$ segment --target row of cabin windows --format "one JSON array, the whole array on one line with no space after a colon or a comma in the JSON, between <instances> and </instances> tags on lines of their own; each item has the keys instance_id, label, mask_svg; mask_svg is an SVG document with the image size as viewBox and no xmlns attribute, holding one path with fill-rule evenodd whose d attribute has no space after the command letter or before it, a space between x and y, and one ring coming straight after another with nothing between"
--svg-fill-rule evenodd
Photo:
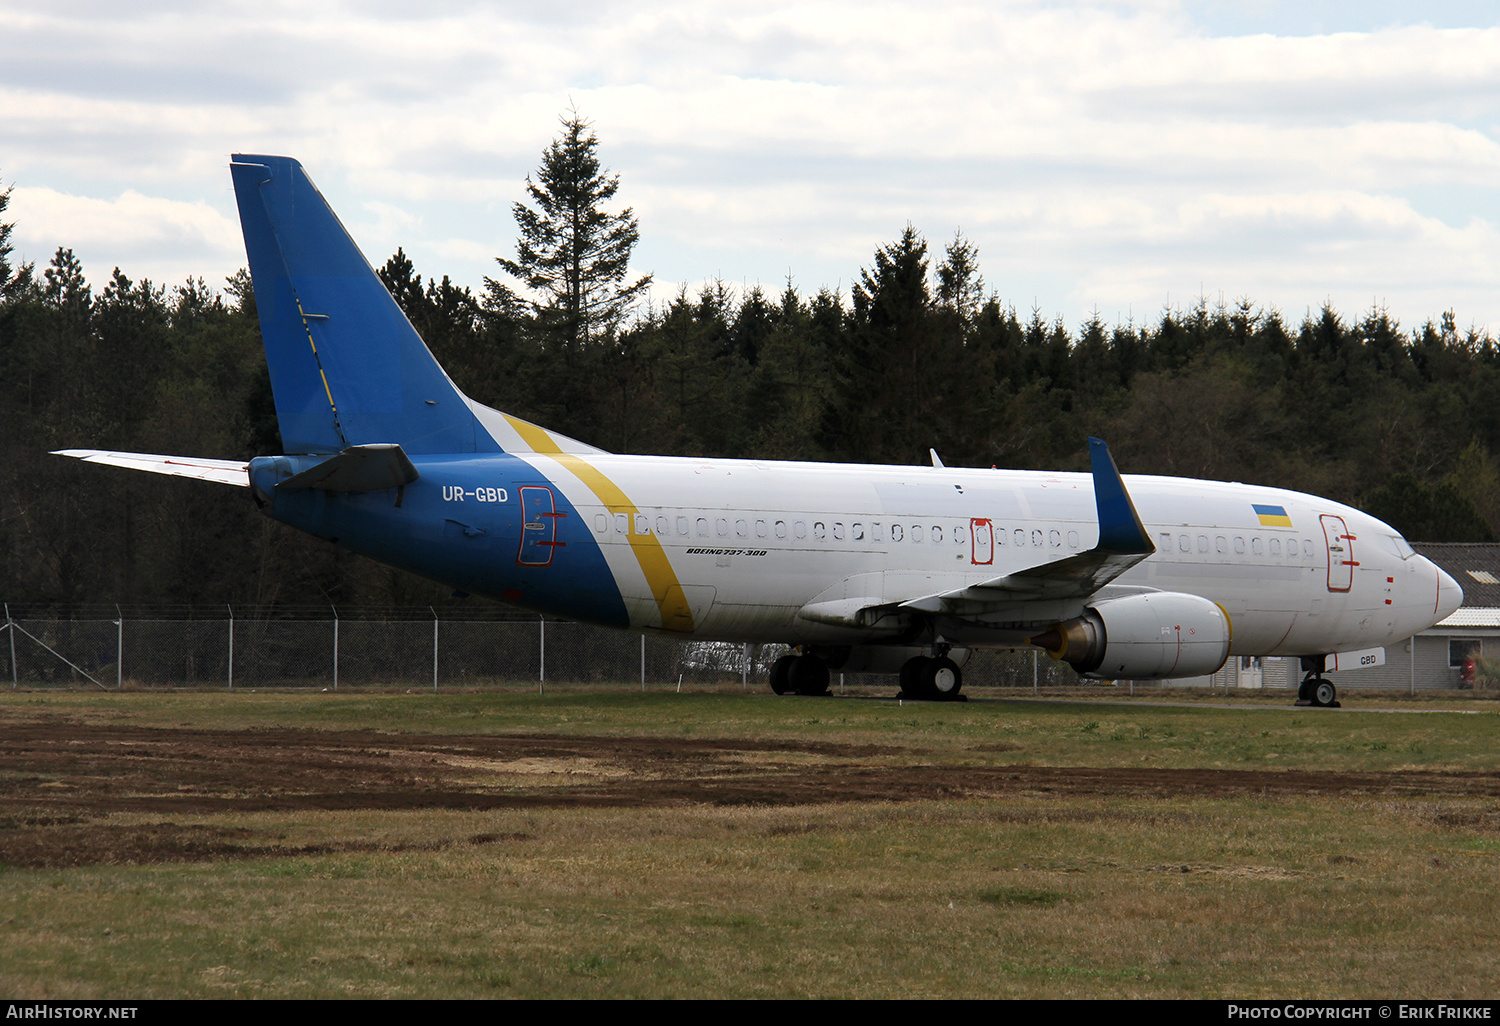
<instances>
[{"instance_id":1,"label":"row of cabin windows","mask_svg":"<svg viewBox=\"0 0 1500 1026\"><path fill-rule=\"evenodd\" d=\"M641 535L653 533L662 537L669 536L674 525L678 537L731 538L730 518L712 518L699 517L694 520L686 516L656 515L654 522L647 514L634 514L634 534ZM814 521L810 527L813 540L858 541L885 542L886 526L881 522L835 522ZM889 525L890 541L942 543L947 537L960 546L970 541L968 525L931 525L894 523ZM808 522L758 519L753 522L754 537L766 540L773 532L776 539L806 539L809 535ZM1065 536L1061 530L1018 529L1011 531L1011 544L1022 546L1061 548ZM601 512L594 517L596 533L607 533L612 519L615 534L625 535L631 531L631 515L615 513L612 518ZM733 536L743 540L751 538L752 524L746 517L733 520ZM1007 545L1007 530L994 526L993 537L996 546ZM1067 546L1076 549L1081 545L1078 531L1070 530L1066 532Z\"/></svg>"},{"instance_id":2,"label":"row of cabin windows","mask_svg":"<svg viewBox=\"0 0 1500 1026\"><path fill-rule=\"evenodd\" d=\"M1283 539L1278 536L1271 536L1268 540L1258 536L1251 536L1248 545L1250 553L1257 557L1283 558ZM1190 553L1194 551L1193 537L1186 533L1177 535L1177 550L1182 553ZM1231 540L1221 535L1213 538L1212 551L1218 554L1229 554ZM1295 560L1298 556L1298 539L1286 538L1284 558ZM1210 540L1208 535L1196 535L1196 552L1207 555L1210 551ZM1234 536L1232 542L1234 554L1244 555L1247 550L1247 542L1244 536ZM1301 553L1304 558L1311 559L1315 556L1314 544L1309 538L1301 541ZM1172 550L1172 534L1164 531L1160 536L1160 550L1164 553Z\"/></svg>"}]
</instances>

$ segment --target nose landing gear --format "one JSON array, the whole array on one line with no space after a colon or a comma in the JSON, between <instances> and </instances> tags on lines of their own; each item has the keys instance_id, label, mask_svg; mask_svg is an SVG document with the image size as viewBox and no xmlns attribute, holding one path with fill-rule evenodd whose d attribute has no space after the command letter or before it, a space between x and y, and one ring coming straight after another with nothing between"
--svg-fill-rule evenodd
<instances>
[{"instance_id":1,"label":"nose landing gear","mask_svg":"<svg viewBox=\"0 0 1500 1026\"><path fill-rule=\"evenodd\" d=\"M1298 699L1294 704L1298 706L1305 706L1331 708L1340 708L1334 684L1323 676L1325 657L1303 657L1302 662L1303 669L1308 670L1299 687Z\"/></svg>"}]
</instances>

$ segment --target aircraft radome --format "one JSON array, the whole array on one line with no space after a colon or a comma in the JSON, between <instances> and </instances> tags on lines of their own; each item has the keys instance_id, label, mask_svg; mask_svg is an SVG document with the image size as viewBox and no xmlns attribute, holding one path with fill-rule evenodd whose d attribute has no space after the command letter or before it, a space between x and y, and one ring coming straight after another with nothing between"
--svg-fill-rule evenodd
<instances>
[{"instance_id":1,"label":"aircraft radome","mask_svg":"<svg viewBox=\"0 0 1500 1026\"><path fill-rule=\"evenodd\" d=\"M231 167L285 452L244 462L82 450L61 453L95 462L246 487L267 516L395 567L537 612L677 638L793 645L770 673L776 692L825 693L831 670L899 673L905 695L941 699L959 695L962 664L974 647L1039 645L1091 678L1159 679L1210 674L1237 655L1302 657L1300 702L1333 705L1335 688L1323 675L1327 655L1382 648L1435 624L1461 605L1461 588L1389 526L1351 507L1307 494L1267 487L1119 474L1104 442L1090 439L1090 475L949 468L828 464L614 455L477 403L460 392L430 353L297 161L285 157L235 155Z\"/></svg>"}]
</instances>

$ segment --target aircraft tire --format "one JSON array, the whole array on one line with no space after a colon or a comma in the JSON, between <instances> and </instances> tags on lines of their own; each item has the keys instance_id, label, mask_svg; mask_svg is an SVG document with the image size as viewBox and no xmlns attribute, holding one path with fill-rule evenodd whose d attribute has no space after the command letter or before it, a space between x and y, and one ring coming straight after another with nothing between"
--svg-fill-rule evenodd
<instances>
[{"instance_id":1,"label":"aircraft tire","mask_svg":"<svg viewBox=\"0 0 1500 1026\"><path fill-rule=\"evenodd\" d=\"M786 655L776 660L770 670L770 682L773 692L778 695L785 695L793 690L791 681L792 669L798 658L794 655Z\"/></svg>"},{"instance_id":2,"label":"aircraft tire","mask_svg":"<svg viewBox=\"0 0 1500 1026\"><path fill-rule=\"evenodd\" d=\"M952 701L957 699L962 687L962 675L959 667L950 659L945 657L928 660L928 665L925 669L925 678L928 682L930 691L933 697L941 701Z\"/></svg>"},{"instance_id":3,"label":"aircraft tire","mask_svg":"<svg viewBox=\"0 0 1500 1026\"><path fill-rule=\"evenodd\" d=\"M930 666L939 661L926 657L917 656L904 663L900 672L901 691L904 697L919 700L932 700L938 697L937 690L933 683L933 677Z\"/></svg>"},{"instance_id":4,"label":"aircraft tire","mask_svg":"<svg viewBox=\"0 0 1500 1026\"><path fill-rule=\"evenodd\" d=\"M818 696L829 694L830 673L827 664L820 658L810 655L797 657L788 675L792 687L799 695Z\"/></svg>"},{"instance_id":5,"label":"aircraft tire","mask_svg":"<svg viewBox=\"0 0 1500 1026\"><path fill-rule=\"evenodd\" d=\"M1303 678L1299 685L1298 694L1298 701L1313 701L1313 678L1309 676Z\"/></svg>"},{"instance_id":6,"label":"aircraft tire","mask_svg":"<svg viewBox=\"0 0 1500 1026\"><path fill-rule=\"evenodd\" d=\"M1319 679L1314 682L1312 689L1311 700L1314 705L1320 707L1330 707L1336 705L1336 689L1333 683L1325 679Z\"/></svg>"}]
</instances>

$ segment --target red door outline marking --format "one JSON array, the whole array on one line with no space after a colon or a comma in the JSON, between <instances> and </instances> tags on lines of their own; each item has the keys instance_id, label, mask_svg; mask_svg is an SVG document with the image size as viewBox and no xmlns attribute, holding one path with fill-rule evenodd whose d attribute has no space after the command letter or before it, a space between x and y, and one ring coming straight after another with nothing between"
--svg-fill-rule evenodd
<instances>
[{"instance_id":1,"label":"red door outline marking","mask_svg":"<svg viewBox=\"0 0 1500 1026\"><path fill-rule=\"evenodd\" d=\"M971 518L971 527L972 550L971 560L973 565L993 565L994 544L992 520L986 518Z\"/></svg>"},{"instance_id":2,"label":"red door outline marking","mask_svg":"<svg viewBox=\"0 0 1500 1026\"><path fill-rule=\"evenodd\" d=\"M1334 592L1347 592L1351 590L1354 570L1359 564L1354 560L1353 543L1356 537L1349 533L1343 517L1323 513L1320 519L1325 536L1328 558L1328 590Z\"/></svg>"},{"instance_id":3,"label":"red door outline marking","mask_svg":"<svg viewBox=\"0 0 1500 1026\"><path fill-rule=\"evenodd\" d=\"M519 490L523 519L521 536L516 561L518 565L533 566L549 566L556 548L565 547L566 543L556 541L557 521L568 514L556 510L555 499L550 488L543 486L521 486Z\"/></svg>"}]
</instances>

